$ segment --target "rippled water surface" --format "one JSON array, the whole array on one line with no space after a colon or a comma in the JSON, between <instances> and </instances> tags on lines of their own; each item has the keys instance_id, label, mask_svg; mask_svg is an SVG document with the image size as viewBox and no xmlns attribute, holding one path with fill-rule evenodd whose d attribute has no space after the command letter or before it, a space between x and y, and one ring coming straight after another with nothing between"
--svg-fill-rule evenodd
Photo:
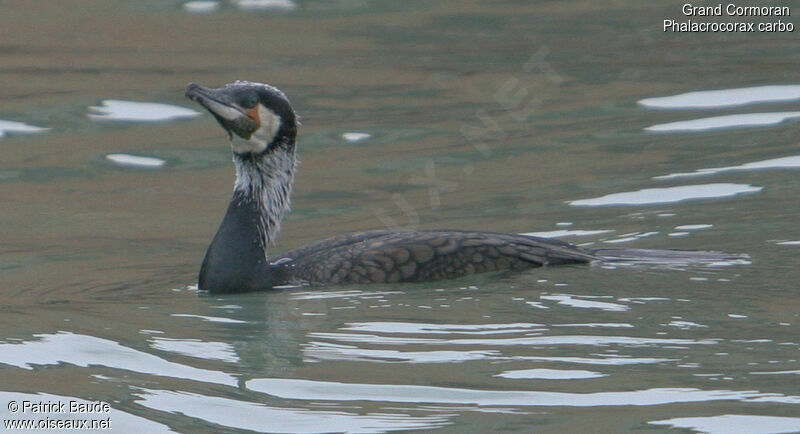
<instances>
[{"instance_id":1,"label":"rippled water surface","mask_svg":"<svg viewBox=\"0 0 800 434\"><path fill-rule=\"evenodd\" d=\"M109 402L111 427L122 432L384 432L401 430L599 432L682 430L759 433L800 431L800 269L798 265L800 198L800 76L797 33L713 34L662 33L663 19L683 19L678 5L667 2L462 2L446 5L420 1L89 1L82 3L5 1L0 8L0 408L2 418L59 419L76 415L11 413L9 402ZM541 234L592 246L723 250L750 254L750 261L705 267L571 266L429 284L308 288L223 297L198 293L193 287L202 257L227 205L234 176L226 138L212 118L183 98L183 87L190 81L217 86L238 79L265 81L283 88L302 117L299 146L302 159L293 208L274 251L283 251L330 235L375 228L453 228Z\"/></svg>"}]
</instances>

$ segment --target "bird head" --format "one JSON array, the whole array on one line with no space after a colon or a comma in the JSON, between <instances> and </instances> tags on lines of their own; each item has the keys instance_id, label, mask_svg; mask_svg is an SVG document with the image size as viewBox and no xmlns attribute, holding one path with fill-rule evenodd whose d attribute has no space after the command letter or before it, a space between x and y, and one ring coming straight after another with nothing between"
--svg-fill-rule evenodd
<instances>
[{"instance_id":1,"label":"bird head","mask_svg":"<svg viewBox=\"0 0 800 434\"><path fill-rule=\"evenodd\" d=\"M211 113L229 136L233 152L239 155L255 155L265 153L282 146L293 146L296 135L297 123L295 114L287 98L279 89L266 84L242 81L238 81L219 88L207 88L192 82L186 88L186 97L198 103Z\"/></svg>"}]
</instances>

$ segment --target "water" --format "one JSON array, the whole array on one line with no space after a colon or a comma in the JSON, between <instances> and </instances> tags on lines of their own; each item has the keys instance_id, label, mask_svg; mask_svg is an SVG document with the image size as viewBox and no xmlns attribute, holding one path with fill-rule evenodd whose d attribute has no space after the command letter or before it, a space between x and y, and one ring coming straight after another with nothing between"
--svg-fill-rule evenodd
<instances>
[{"instance_id":1,"label":"water","mask_svg":"<svg viewBox=\"0 0 800 434\"><path fill-rule=\"evenodd\" d=\"M795 34L662 34L661 21L681 18L678 6L635 2L521 2L433 5L428 2L163 2L143 1L5 4L0 15L0 199L0 396L2 417L10 420L9 402L108 403L111 410L89 415L122 432L321 431L381 432L398 430L592 432L691 430L710 432L800 432L798 245L798 82L796 55L800 46ZM568 266L418 285L348 286L217 297L192 290L202 257L227 205L234 176L225 137L215 122L183 98L183 88L190 80L215 86L237 79L263 80L283 88L302 117L300 170L293 209L274 251L284 251L327 236L375 228L454 228L550 234L581 245L720 250L750 254L750 263L701 267L628 267ZM37 420L81 417L51 412L15 416Z\"/></svg>"}]
</instances>

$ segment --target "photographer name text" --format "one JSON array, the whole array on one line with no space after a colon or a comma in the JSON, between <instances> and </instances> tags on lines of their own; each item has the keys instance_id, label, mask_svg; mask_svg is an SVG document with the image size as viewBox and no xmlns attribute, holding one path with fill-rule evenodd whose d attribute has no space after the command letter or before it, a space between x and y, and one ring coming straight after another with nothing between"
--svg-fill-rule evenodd
<instances>
[{"instance_id":1,"label":"photographer name text","mask_svg":"<svg viewBox=\"0 0 800 434\"><path fill-rule=\"evenodd\" d=\"M111 409L109 404L101 401L91 402L69 401L30 401L24 400L22 401L13 401L9 403L8 408L13 413L24 413L41 414L46 413L51 414L55 413L70 414L82 414L109 413Z\"/></svg>"}]
</instances>

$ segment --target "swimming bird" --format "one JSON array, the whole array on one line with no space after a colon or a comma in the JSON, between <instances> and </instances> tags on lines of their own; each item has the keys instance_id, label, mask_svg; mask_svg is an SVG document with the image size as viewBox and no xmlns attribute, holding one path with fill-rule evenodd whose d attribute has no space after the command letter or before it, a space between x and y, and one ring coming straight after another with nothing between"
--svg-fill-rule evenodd
<instances>
[{"instance_id":1,"label":"swimming bird","mask_svg":"<svg viewBox=\"0 0 800 434\"><path fill-rule=\"evenodd\" d=\"M454 278L475 273L505 270L520 270L539 266L599 262L713 263L742 257L718 252L629 249L586 249L558 240L515 234L476 231L446 230L393 231L375 230L330 238L283 254L274 259L267 256L267 249L276 239L283 216L289 211L294 177L297 169L296 144L298 119L286 95L276 87L261 83L238 81L219 88L207 88L191 82L186 89L186 96L208 110L226 132L230 141L236 173L233 196L220 226L207 251L200 270L198 288L213 293L231 293L264 290L287 284L318 284L423 282Z\"/></svg>"}]
</instances>

